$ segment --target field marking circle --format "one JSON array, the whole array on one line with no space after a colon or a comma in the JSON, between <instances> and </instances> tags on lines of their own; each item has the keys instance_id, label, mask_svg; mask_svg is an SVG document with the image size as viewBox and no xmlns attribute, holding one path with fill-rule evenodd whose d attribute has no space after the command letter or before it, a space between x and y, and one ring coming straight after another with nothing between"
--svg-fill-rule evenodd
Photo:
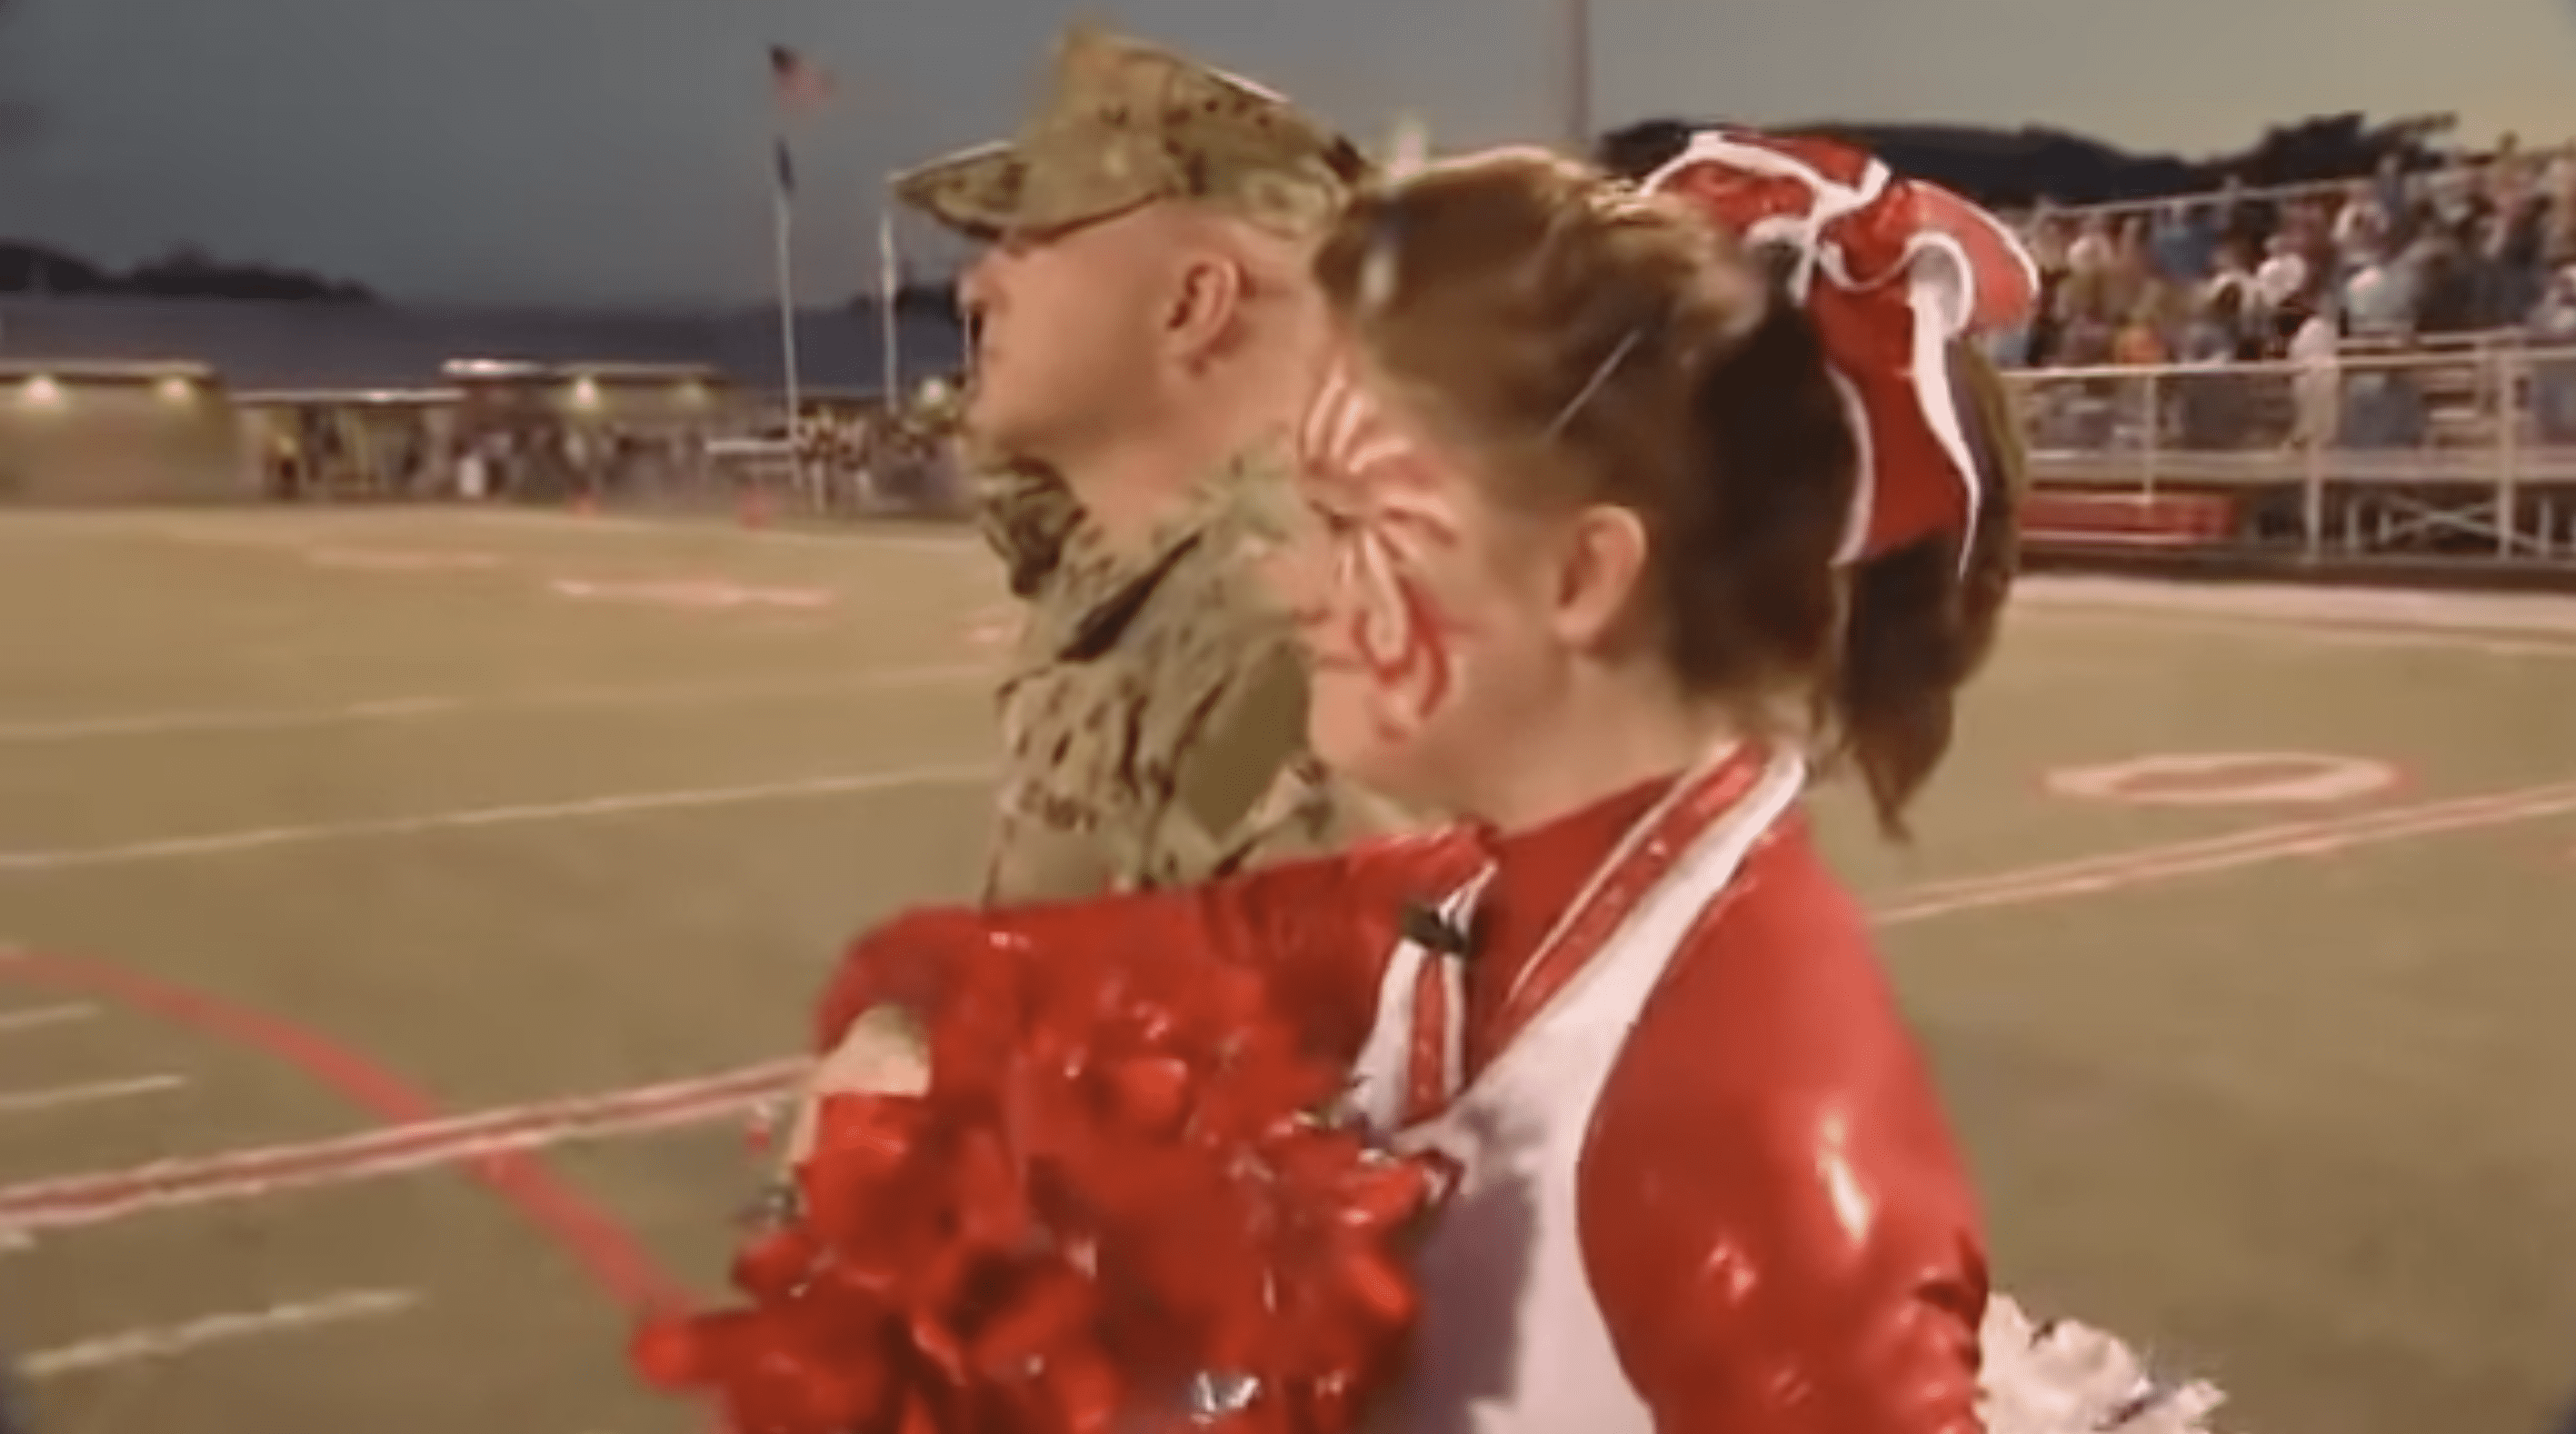
<instances>
[{"instance_id":1,"label":"field marking circle","mask_svg":"<svg viewBox=\"0 0 2576 1434\"><path fill-rule=\"evenodd\" d=\"M2046 780L2050 791L2062 796L2145 805L2196 806L2334 803L2381 793L2398 785L2403 776L2393 765L2372 759L2311 753L2255 752L2151 755L2122 762L2052 771Z\"/></svg>"}]
</instances>

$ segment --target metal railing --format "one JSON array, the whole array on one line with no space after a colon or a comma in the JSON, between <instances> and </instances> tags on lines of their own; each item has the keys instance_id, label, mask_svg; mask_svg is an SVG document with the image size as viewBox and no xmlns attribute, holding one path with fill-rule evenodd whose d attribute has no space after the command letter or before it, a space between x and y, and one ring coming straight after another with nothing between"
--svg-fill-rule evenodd
<instances>
[{"instance_id":1,"label":"metal railing","mask_svg":"<svg viewBox=\"0 0 2576 1434\"><path fill-rule=\"evenodd\" d=\"M2028 525L2033 543L2059 546L2232 548L2319 557L2397 555L2539 560L2576 569L2576 348L2490 345L2436 352L2345 351L2333 361L2056 369L2010 374L2030 448L2035 491Z\"/></svg>"}]
</instances>

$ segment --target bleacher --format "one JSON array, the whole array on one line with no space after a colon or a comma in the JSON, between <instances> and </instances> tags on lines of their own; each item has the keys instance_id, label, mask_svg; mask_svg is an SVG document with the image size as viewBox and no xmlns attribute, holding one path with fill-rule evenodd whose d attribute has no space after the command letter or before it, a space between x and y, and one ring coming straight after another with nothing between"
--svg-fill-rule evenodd
<instances>
[{"instance_id":1,"label":"bleacher","mask_svg":"<svg viewBox=\"0 0 2576 1434\"><path fill-rule=\"evenodd\" d=\"M2511 161L2525 188L2486 188L2474 161L2416 177L2402 197L2348 181L2209 193L2020 216L2047 271L2085 286L2052 293L2055 339L2036 348L2041 363L2015 372L2039 482L2025 515L2029 543L2037 553L2294 555L2300 559L2481 556L2576 565L2576 328L2527 306L2551 284L2536 260L2478 247L2462 196L2524 217L2544 237L2576 198L2562 171L2525 156ZM2208 269L2180 267L2217 232L2245 244L2247 215L2304 237L2282 252L2307 256L2307 287L2277 289L2256 308L2215 307ZM2077 366L2048 359L2100 357L2106 325L2128 324L2121 351L2186 351L2178 316L2188 312L2197 342L2236 350L2220 362ZM2402 286L2371 291L2412 307L2408 336L2388 337L2381 328L2411 313L2375 308L2355 336L2343 319L2344 277L2368 263L2388 264ZM2381 247L2349 247L2329 229L2336 207L2356 197L2375 206L2356 235L2385 234ZM2329 355L2306 347L2289 362L2288 333L2316 313L2345 333ZM2110 260L2095 238L2093 280L2069 244L2079 226L2099 236L2127 225ZM2449 259L2391 258L2424 240L2448 247ZM2150 234L2146 219L2182 227ZM2115 315L2121 292L2138 308ZM2458 333L2463 317L2488 326Z\"/></svg>"},{"instance_id":2,"label":"bleacher","mask_svg":"<svg viewBox=\"0 0 2576 1434\"><path fill-rule=\"evenodd\" d=\"M2098 555L2143 552L2289 557L2305 561L2472 556L2563 565L2576 576L2576 433L2541 413L2542 385L2576 386L2576 350L2499 342L2433 349L2351 345L2328 370L2281 363L2025 371L2012 375L2031 440L2035 489L2024 516L2027 541L2035 551Z\"/></svg>"}]
</instances>

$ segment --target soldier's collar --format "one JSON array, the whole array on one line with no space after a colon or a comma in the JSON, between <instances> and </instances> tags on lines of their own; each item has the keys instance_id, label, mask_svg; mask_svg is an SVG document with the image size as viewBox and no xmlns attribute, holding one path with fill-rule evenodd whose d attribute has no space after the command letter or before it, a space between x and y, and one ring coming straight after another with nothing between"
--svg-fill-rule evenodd
<instances>
[{"instance_id":1,"label":"soldier's collar","mask_svg":"<svg viewBox=\"0 0 2576 1434\"><path fill-rule=\"evenodd\" d=\"M1138 575L1166 567L1175 550L1200 536L1227 511L1239 478L1249 461L1247 456L1238 456L1188 489L1170 510L1130 543L1117 543L1085 512L1068 539L1065 550L1068 562L1093 571Z\"/></svg>"}]
</instances>

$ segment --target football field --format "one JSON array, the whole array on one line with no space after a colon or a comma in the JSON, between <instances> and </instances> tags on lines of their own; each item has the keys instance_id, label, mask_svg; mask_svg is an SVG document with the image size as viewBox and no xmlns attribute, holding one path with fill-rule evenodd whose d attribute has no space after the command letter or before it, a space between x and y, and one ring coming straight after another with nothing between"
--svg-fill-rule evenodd
<instances>
[{"instance_id":1,"label":"football field","mask_svg":"<svg viewBox=\"0 0 2576 1434\"><path fill-rule=\"evenodd\" d=\"M703 1419L635 1389L621 1363L629 1312L658 1294L709 1289L758 1172L746 1130L793 1075L809 998L847 935L904 904L968 892L983 837L995 678L1011 620L993 563L954 529L806 532L525 512L329 509L0 515L0 1346L21 1355L44 1433L697 1434ZM2066 580L2031 585L1906 851L1883 846L1838 787L1820 799L1832 848L1882 921L1887 957L1936 1062L1986 1193L1999 1283L2035 1310L2108 1325L2232 1391L2224 1425L2253 1434L2428 1434L2532 1430L2576 1384L2576 602L2174 589Z\"/></svg>"}]
</instances>

